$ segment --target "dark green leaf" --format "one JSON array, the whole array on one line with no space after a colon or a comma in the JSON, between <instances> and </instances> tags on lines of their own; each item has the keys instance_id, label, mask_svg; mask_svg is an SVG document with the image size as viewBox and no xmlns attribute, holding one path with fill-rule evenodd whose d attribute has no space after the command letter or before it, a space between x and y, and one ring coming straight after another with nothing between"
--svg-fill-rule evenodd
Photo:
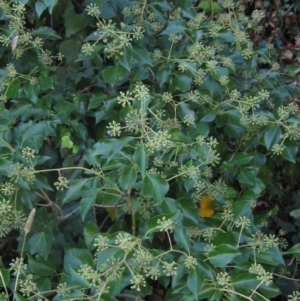
<instances>
[{"instance_id":1,"label":"dark green leaf","mask_svg":"<svg viewBox=\"0 0 300 301\"><path fill-rule=\"evenodd\" d=\"M296 157L298 150L298 146L296 142L294 141L285 141L284 146L285 147L282 153L283 158L284 158L289 161L293 163L296 163Z\"/></svg>"},{"instance_id":2,"label":"dark green leaf","mask_svg":"<svg viewBox=\"0 0 300 301\"><path fill-rule=\"evenodd\" d=\"M272 127L267 130L264 135L264 139L266 147L269 150L272 146L280 141L280 137L282 132L281 133L281 129L278 125L278 127Z\"/></svg>"},{"instance_id":3,"label":"dark green leaf","mask_svg":"<svg viewBox=\"0 0 300 301\"><path fill-rule=\"evenodd\" d=\"M42 91L43 90L53 89L53 83L52 78L48 76L42 76L44 75L40 76L39 75L38 82Z\"/></svg>"},{"instance_id":4,"label":"dark green leaf","mask_svg":"<svg viewBox=\"0 0 300 301\"><path fill-rule=\"evenodd\" d=\"M134 162L137 164L142 177L144 178L145 173L146 171L148 160L147 153L147 149L145 145L143 144L141 144L135 151L133 157Z\"/></svg>"},{"instance_id":5,"label":"dark green leaf","mask_svg":"<svg viewBox=\"0 0 300 301\"><path fill-rule=\"evenodd\" d=\"M127 190L131 188L136 181L137 177L137 173L135 167L133 166L127 166L122 170L121 175L119 179L119 184L123 189Z\"/></svg>"},{"instance_id":6,"label":"dark green leaf","mask_svg":"<svg viewBox=\"0 0 300 301\"><path fill-rule=\"evenodd\" d=\"M73 7L69 7L65 12L64 17L65 23L66 37L69 38L70 36L75 34L86 27L86 21L83 16L76 14L74 9ZM56 0L47 0L50 1L58 1Z\"/></svg>"},{"instance_id":7,"label":"dark green leaf","mask_svg":"<svg viewBox=\"0 0 300 301\"><path fill-rule=\"evenodd\" d=\"M256 174L255 169L251 167L243 167L239 173L238 175L238 179L241 184L252 185L254 184L253 180Z\"/></svg>"},{"instance_id":8,"label":"dark green leaf","mask_svg":"<svg viewBox=\"0 0 300 301\"><path fill-rule=\"evenodd\" d=\"M160 34L162 35L166 35L175 34L184 33L186 28L186 24L185 20L178 20L174 21L168 21L168 22L166 29Z\"/></svg>"},{"instance_id":9,"label":"dark green leaf","mask_svg":"<svg viewBox=\"0 0 300 301\"><path fill-rule=\"evenodd\" d=\"M35 4L35 9L38 16L39 18L42 14L47 8L46 4L43 2L38 0Z\"/></svg>"},{"instance_id":10,"label":"dark green leaf","mask_svg":"<svg viewBox=\"0 0 300 301\"><path fill-rule=\"evenodd\" d=\"M95 266L94 265L93 258L91 254L88 250L84 249L74 248L68 248L70 249L65 249L64 256L64 268L69 274L71 269L78 270L82 265L86 264L91 267Z\"/></svg>"},{"instance_id":11,"label":"dark green leaf","mask_svg":"<svg viewBox=\"0 0 300 301\"><path fill-rule=\"evenodd\" d=\"M234 159L234 163L238 166L242 166L248 164L254 157L245 153L238 153Z\"/></svg>"},{"instance_id":12,"label":"dark green leaf","mask_svg":"<svg viewBox=\"0 0 300 301\"><path fill-rule=\"evenodd\" d=\"M70 39L69 40L65 40L60 44L59 49L60 51L64 56L65 57L68 64L72 64L76 61L81 50L81 45L82 45L81 41Z\"/></svg>"},{"instance_id":13,"label":"dark green leaf","mask_svg":"<svg viewBox=\"0 0 300 301\"><path fill-rule=\"evenodd\" d=\"M147 65L152 66L152 61L150 57L150 55L146 48L145 48L142 46L135 45L132 50L133 58L141 64L141 63Z\"/></svg>"},{"instance_id":14,"label":"dark green leaf","mask_svg":"<svg viewBox=\"0 0 300 301\"><path fill-rule=\"evenodd\" d=\"M28 256L28 265L30 269L31 273L32 273L43 276L50 276L56 273L56 265L54 259L50 257L45 260L43 257L37 256L34 258L30 256Z\"/></svg>"},{"instance_id":15,"label":"dark green leaf","mask_svg":"<svg viewBox=\"0 0 300 301\"><path fill-rule=\"evenodd\" d=\"M237 251L236 247L231 245L226 244L222 244L222 245L217 246L209 253L209 257L208 258L212 265L216 266L217 267L224 267L228 264L236 257L240 255L240 251Z\"/></svg>"},{"instance_id":16,"label":"dark green leaf","mask_svg":"<svg viewBox=\"0 0 300 301\"><path fill-rule=\"evenodd\" d=\"M51 230L46 228L43 232L39 232L34 234L30 237L28 242L29 244L30 254L37 254L41 256L42 256L46 261L48 257L51 249L52 242L54 239L53 235Z\"/></svg>"},{"instance_id":17,"label":"dark green leaf","mask_svg":"<svg viewBox=\"0 0 300 301\"><path fill-rule=\"evenodd\" d=\"M57 34L58 33L49 27L45 26L42 27L40 27L32 32L37 36L45 39L54 40L61 39L61 36ZM36 7L38 2L39 4L40 2L39 0L37 3L36 1ZM42 4L44 4L43 2Z\"/></svg>"},{"instance_id":18,"label":"dark green leaf","mask_svg":"<svg viewBox=\"0 0 300 301\"><path fill-rule=\"evenodd\" d=\"M10 274L9 270L2 268L0 270L0 287L7 287L8 284L10 280Z\"/></svg>"},{"instance_id":19,"label":"dark green leaf","mask_svg":"<svg viewBox=\"0 0 300 301\"><path fill-rule=\"evenodd\" d=\"M187 285L189 289L192 293L196 300L198 300L198 296L202 289L205 283L204 277L202 272L196 268L191 271L190 271L188 276Z\"/></svg>"},{"instance_id":20,"label":"dark green leaf","mask_svg":"<svg viewBox=\"0 0 300 301\"><path fill-rule=\"evenodd\" d=\"M63 204L66 204L74 200L79 198L82 194L82 190L83 186L87 183L88 179L80 179L72 181L67 191L64 199L63 200Z\"/></svg>"},{"instance_id":21,"label":"dark green leaf","mask_svg":"<svg viewBox=\"0 0 300 301\"><path fill-rule=\"evenodd\" d=\"M169 190L169 186L166 180L160 176L161 175L151 173L146 175L144 181L142 192L143 196L153 198L156 204L160 204L161 203L163 198Z\"/></svg>"},{"instance_id":22,"label":"dark green leaf","mask_svg":"<svg viewBox=\"0 0 300 301\"><path fill-rule=\"evenodd\" d=\"M84 229L84 237L85 243L88 248L92 248L92 245L95 239L99 232L99 230L97 226L91 221L89 221L86 225Z\"/></svg>"},{"instance_id":23,"label":"dark green leaf","mask_svg":"<svg viewBox=\"0 0 300 301\"><path fill-rule=\"evenodd\" d=\"M112 85L123 78L127 74L127 70L123 67L119 65L115 66L111 66L105 67L103 71L102 72L104 80L108 83Z\"/></svg>"}]
</instances>

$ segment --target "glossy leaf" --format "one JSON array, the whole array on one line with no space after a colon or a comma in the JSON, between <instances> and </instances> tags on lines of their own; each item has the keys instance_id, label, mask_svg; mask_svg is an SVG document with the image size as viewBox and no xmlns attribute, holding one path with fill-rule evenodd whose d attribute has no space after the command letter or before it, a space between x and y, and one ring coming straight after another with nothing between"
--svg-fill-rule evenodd
<instances>
[{"instance_id":1,"label":"glossy leaf","mask_svg":"<svg viewBox=\"0 0 300 301\"><path fill-rule=\"evenodd\" d=\"M151 173L153 174L147 174L145 177L143 186L142 193L144 197L149 197L154 199L155 203L159 204L161 203L163 198L168 191L169 190L169 186L166 180L159 175L155 174Z\"/></svg>"},{"instance_id":2,"label":"glossy leaf","mask_svg":"<svg viewBox=\"0 0 300 301\"><path fill-rule=\"evenodd\" d=\"M102 72L104 80L108 83L112 85L114 84L123 78L127 74L127 70L122 66L118 65L116 66L109 66L103 69L103 72Z\"/></svg>"},{"instance_id":3,"label":"glossy leaf","mask_svg":"<svg viewBox=\"0 0 300 301\"><path fill-rule=\"evenodd\" d=\"M217 267L224 267L228 264L236 257L240 255L240 254L234 246L226 244L223 244L215 247L213 251L212 250L209 254L208 260L209 258L210 263Z\"/></svg>"},{"instance_id":4,"label":"glossy leaf","mask_svg":"<svg viewBox=\"0 0 300 301\"><path fill-rule=\"evenodd\" d=\"M198 299L198 296L202 289L204 285L205 281L204 282L204 277L201 271L196 268L191 271L190 271L188 276L187 285L189 289L192 293L196 300Z\"/></svg>"}]
</instances>

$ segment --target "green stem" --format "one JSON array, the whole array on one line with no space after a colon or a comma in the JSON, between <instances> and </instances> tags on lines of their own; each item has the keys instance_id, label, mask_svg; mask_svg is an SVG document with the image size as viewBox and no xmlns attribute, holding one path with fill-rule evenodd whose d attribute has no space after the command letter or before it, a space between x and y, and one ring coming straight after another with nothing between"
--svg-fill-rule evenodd
<instances>
[{"instance_id":1,"label":"green stem","mask_svg":"<svg viewBox=\"0 0 300 301\"><path fill-rule=\"evenodd\" d=\"M12 148L10 144L8 144L5 140L0 137L0 141L4 144L5 144L5 145L11 152L15 152L14 148Z\"/></svg>"},{"instance_id":2,"label":"green stem","mask_svg":"<svg viewBox=\"0 0 300 301\"><path fill-rule=\"evenodd\" d=\"M127 194L129 195L125 198L125 199L130 211L132 224L132 235L135 236L136 236L136 224L134 208L133 208L130 197L130 189Z\"/></svg>"}]
</instances>

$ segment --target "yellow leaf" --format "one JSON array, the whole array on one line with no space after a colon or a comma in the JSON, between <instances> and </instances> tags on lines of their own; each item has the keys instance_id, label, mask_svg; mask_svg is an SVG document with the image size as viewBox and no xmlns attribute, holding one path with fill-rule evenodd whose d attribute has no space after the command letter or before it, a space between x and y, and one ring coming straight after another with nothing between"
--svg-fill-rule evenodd
<instances>
[{"instance_id":1,"label":"yellow leaf","mask_svg":"<svg viewBox=\"0 0 300 301\"><path fill-rule=\"evenodd\" d=\"M105 207L105 209L108 213L110 217L112 222L116 220L118 208L116 207Z\"/></svg>"},{"instance_id":2,"label":"yellow leaf","mask_svg":"<svg viewBox=\"0 0 300 301\"><path fill-rule=\"evenodd\" d=\"M202 197L202 200L199 205L199 215L202 217L211 217L214 213L213 200L211 196L206 195Z\"/></svg>"}]
</instances>

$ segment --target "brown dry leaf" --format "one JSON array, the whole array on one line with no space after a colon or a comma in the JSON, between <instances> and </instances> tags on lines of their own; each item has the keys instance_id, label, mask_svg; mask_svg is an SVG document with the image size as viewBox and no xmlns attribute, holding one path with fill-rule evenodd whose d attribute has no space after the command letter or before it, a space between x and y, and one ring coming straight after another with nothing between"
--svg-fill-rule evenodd
<instances>
[{"instance_id":1,"label":"brown dry leaf","mask_svg":"<svg viewBox=\"0 0 300 301\"><path fill-rule=\"evenodd\" d=\"M293 59L293 55L292 51L288 50L285 50L281 55L281 60L286 60L291 61Z\"/></svg>"},{"instance_id":2,"label":"brown dry leaf","mask_svg":"<svg viewBox=\"0 0 300 301\"><path fill-rule=\"evenodd\" d=\"M295 39L295 45L297 48L300 47L300 36L297 36L293 39Z\"/></svg>"},{"instance_id":3,"label":"brown dry leaf","mask_svg":"<svg viewBox=\"0 0 300 301\"><path fill-rule=\"evenodd\" d=\"M161 242L165 241L166 236L165 232L159 232L155 234L157 235L157 236Z\"/></svg>"},{"instance_id":4,"label":"brown dry leaf","mask_svg":"<svg viewBox=\"0 0 300 301\"><path fill-rule=\"evenodd\" d=\"M263 9L264 8L263 4L261 0L257 0L256 2L255 0L255 9Z\"/></svg>"}]
</instances>

